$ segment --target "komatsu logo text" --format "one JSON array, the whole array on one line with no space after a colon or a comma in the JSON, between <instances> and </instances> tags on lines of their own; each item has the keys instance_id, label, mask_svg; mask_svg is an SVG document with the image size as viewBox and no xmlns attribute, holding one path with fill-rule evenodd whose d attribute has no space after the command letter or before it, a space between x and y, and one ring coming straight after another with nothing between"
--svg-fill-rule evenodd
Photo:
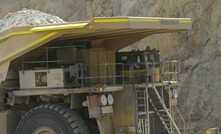
<instances>
[{"instance_id":1,"label":"komatsu logo text","mask_svg":"<svg viewBox=\"0 0 221 134\"><path fill-rule=\"evenodd\" d=\"M179 21L177 20L160 20L160 24L163 25L178 25Z\"/></svg>"}]
</instances>

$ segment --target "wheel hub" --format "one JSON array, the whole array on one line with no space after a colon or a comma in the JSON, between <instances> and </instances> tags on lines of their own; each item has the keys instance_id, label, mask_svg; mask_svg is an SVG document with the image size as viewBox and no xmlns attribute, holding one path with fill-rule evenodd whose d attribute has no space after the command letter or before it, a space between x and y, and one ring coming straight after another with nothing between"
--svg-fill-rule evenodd
<instances>
[{"instance_id":1,"label":"wheel hub","mask_svg":"<svg viewBox=\"0 0 221 134\"><path fill-rule=\"evenodd\" d=\"M53 128L46 126L41 126L37 128L33 131L33 133L31 134L57 134L57 133Z\"/></svg>"}]
</instances>

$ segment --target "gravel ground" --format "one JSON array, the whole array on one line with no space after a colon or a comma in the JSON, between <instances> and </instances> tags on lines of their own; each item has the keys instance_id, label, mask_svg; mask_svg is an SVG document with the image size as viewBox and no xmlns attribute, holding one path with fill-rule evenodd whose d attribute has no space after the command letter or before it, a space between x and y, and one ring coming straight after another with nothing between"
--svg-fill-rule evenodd
<instances>
[{"instance_id":1,"label":"gravel ground","mask_svg":"<svg viewBox=\"0 0 221 134\"><path fill-rule=\"evenodd\" d=\"M64 21L60 18L56 16L51 15L37 10L30 10L24 9L19 11L18 11L14 13L10 13L4 17L0 20L0 32L2 32L9 29L13 27L20 26L35 26L43 24L60 23L64 23Z\"/></svg>"}]
</instances>

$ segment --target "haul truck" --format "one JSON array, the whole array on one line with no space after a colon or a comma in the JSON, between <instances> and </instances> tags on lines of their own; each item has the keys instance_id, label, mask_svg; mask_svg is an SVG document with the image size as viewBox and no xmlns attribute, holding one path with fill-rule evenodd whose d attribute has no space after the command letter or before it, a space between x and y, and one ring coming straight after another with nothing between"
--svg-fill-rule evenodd
<instances>
[{"instance_id":1,"label":"haul truck","mask_svg":"<svg viewBox=\"0 0 221 134\"><path fill-rule=\"evenodd\" d=\"M178 65L176 61L161 63L160 60L159 50L147 48L146 50L138 51L119 52L119 50L153 34L173 32L178 32L191 28L191 19L187 18L124 17L102 18L94 18L88 21L66 23L37 26L32 26L16 27L8 30L0 34L0 80L1 84L0 97L0 134L7 134L100 134L136 134L175 134L187 133L185 126L185 122L175 104L173 92L177 88ZM181 117L178 122L174 117Z\"/></svg>"}]
</instances>

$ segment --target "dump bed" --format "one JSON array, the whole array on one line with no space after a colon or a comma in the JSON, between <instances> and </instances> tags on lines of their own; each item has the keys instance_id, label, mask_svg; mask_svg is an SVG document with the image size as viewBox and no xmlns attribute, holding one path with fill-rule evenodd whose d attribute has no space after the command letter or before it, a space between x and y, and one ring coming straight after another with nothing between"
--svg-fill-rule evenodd
<instances>
[{"instance_id":1,"label":"dump bed","mask_svg":"<svg viewBox=\"0 0 221 134\"><path fill-rule=\"evenodd\" d=\"M94 18L91 20L79 22L75 22L59 24L54 24L31 27L30 26L20 27L16 27L8 30L0 34L0 82L4 81L6 78L9 66L11 61L53 40L83 39L94 40L101 40L104 42L99 47L107 48L111 49L118 50L133 43L146 37L152 34L175 32L182 30L191 28L192 23L190 18L167 18L145 17L103 17L99 18Z\"/></svg>"}]
</instances>

